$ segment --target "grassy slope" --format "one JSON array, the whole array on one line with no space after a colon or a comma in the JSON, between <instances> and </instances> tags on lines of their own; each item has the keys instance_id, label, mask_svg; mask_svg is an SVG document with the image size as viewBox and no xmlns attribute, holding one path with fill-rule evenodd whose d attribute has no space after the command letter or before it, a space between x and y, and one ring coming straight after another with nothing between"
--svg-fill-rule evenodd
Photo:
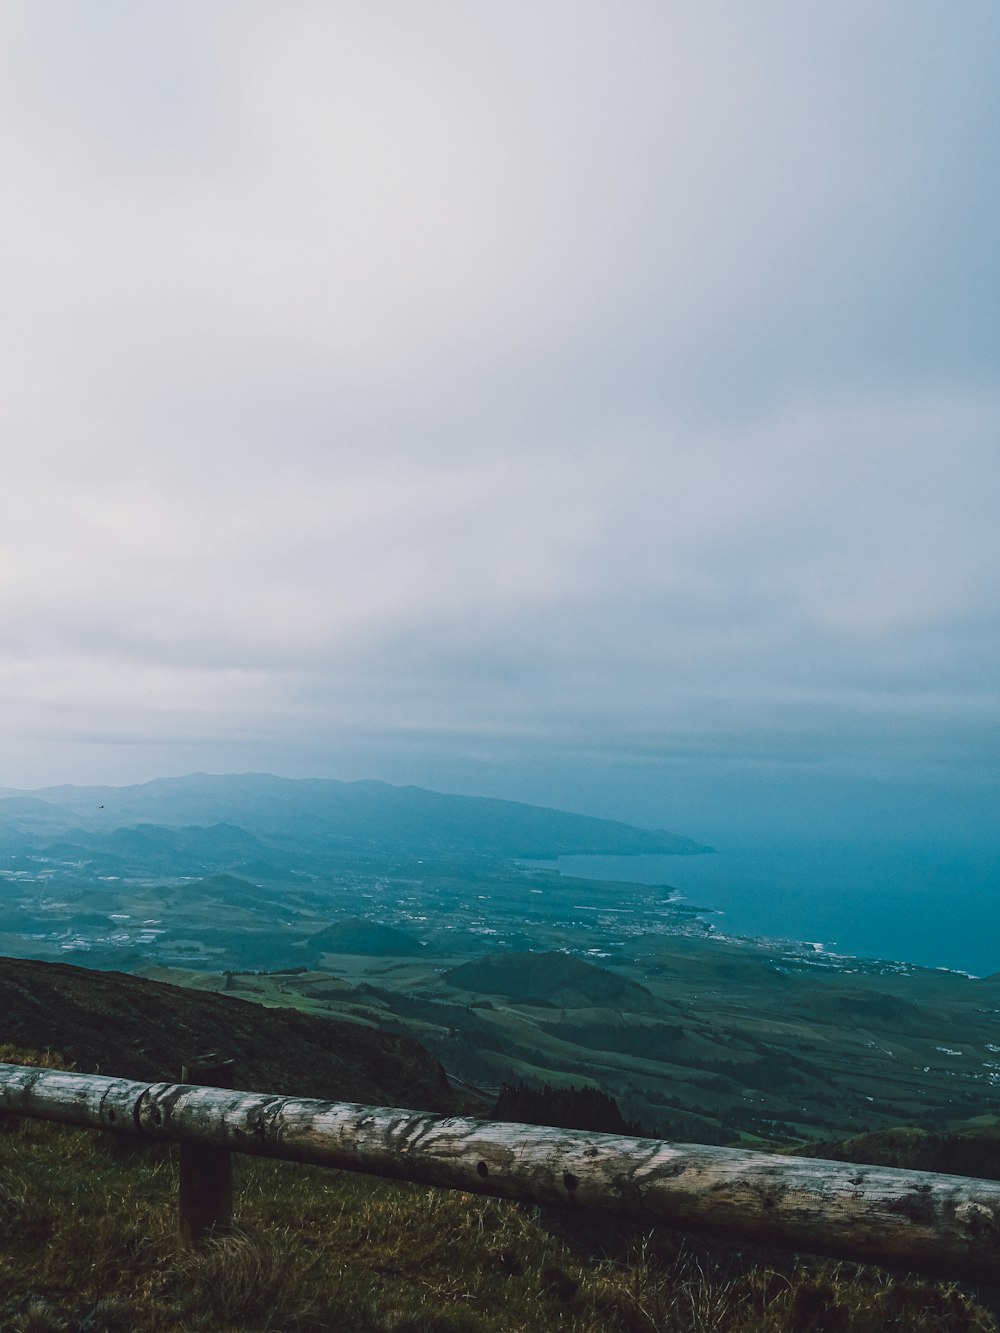
<instances>
[{"instance_id":1,"label":"grassy slope","mask_svg":"<svg viewBox=\"0 0 1000 1333\"><path fill-rule=\"evenodd\" d=\"M121 1149L115 1140L29 1123L17 1128L0 1127L0 1328L15 1333L179 1329L444 1331L566 1328L578 1330L771 1330L947 1330L996 1328L989 1314L949 1288L907 1283L831 1265L796 1266L772 1255L755 1265L714 1246L678 1246L669 1236L636 1234L609 1257L560 1240L553 1221L512 1205L272 1163L238 1162L239 1232L198 1257L177 1254L174 1241L174 1167L168 1151ZM247 1084L303 1092L448 1109L435 1062L404 1038L199 992L160 987L138 978L8 959L0 969L0 996L8 1038L17 1030L70 1039L79 1066L160 1078L193 1051L219 1045L239 1058ZM964 1169L946 1156L957 1136L900 1131L823 1149L858 1158L942 1170ZM841 1031L843 997L855 1004L855 978L811 977L788 983L771 1027L796 1025L801 1014L831 1010ZM739 959L708 953L702 994L720 987L712 1002L745 1021L760 963L748 958L732 976ZM236 979L280 1004L326 1005L293 993L344 985L322 973ZM499 1078L512 1071L552 1083L586 1081L548 1067L565 1042L539 1033L546 1067L486 1050ZM559 1012L496 1002L470 1012L511 1037L528 1022L543 1025ZM880 997L865 1021L920 1030L925 1021ZM707 1039L685 1014L686 1036L675 1046L695 1056ZM975 1164L983 1136L995 1152L995 1136L977 1126L978 1139L957 1144ZM574 1010L573 1017L608 1023L611 1011ZM727 1044L721 1051L747 1065L757 1054ZM383 1000L373 991L366 996L373 1017ZM957 981L940 980L942 1004ZM675 1137L700 1138L699 1125ZM8 1047L0 1059L23 1059Z\"/></svg>"},{"instance_id":2,"label":"grassy slope","mask_svg":"<svg viewBox=\"0 0 1000 1333\"><path fill-rule=\"evenodd\" d=\"M0 1126L0 1326L11 1333L181 1333L276 1333L280 1330L388 1333L531 1333L557 1329L586 1333L707 1333L789 1333L798 1330L874 1333L878 1330L997 1330L992 1315L955 1287L899 1279L846 1265L748 1260L729 1250L683 1241L667 1233L607 1231L564 1237L560 1219L511 1204L287 1164L236 1159L237 1230L195 1254L178 1249L175 1237L175 1163L173 1150L159 1145L132 1147L98 1134L10 1119ZM0 1058L23 1063L39 1057L7 1046Z\"/></svg>"}]
</instances>

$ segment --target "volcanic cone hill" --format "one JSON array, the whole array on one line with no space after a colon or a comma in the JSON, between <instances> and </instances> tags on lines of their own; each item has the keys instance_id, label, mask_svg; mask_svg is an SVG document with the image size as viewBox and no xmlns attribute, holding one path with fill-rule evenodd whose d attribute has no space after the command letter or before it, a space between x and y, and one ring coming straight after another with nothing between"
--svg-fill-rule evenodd
<instances>
[{"instance_id":1,"label":"volcanic cone hill","mask_svg":"<svg viewBox=\"0 0 1000 1333\"><path fill-rule=\"evenodd\" d=\"M562 952L512 952L488 956L453 968L443 974L443 979L453 987L490 995L500 995L522 1003L550 1005L561 1008L607 1008L643 1012L657 1008L657 1002L647 988Z\"/></svg>"},{"instance_id":2,"label":"volcanic cone hill","mask_svg":"<svg viewBox=\"0 0 1000 1333\"><path fill-rule=\"evenodd\" d=\"M182 1064L198 1054L212 1050L235 1061L235 1085L250 1090L441 1111L455 1110L457 1102L437 1061L413 1039L285 1009L268 1008L224 995L195 991L114 972L97 972L62 964L4 958L0 960L0 1043L27 1049L56 1051L81 1071L154 1081L179 1079Z\"/></svg>"},{"instance_id":3,"label":"volcanic cone hill","mask_svg":"<svg viewBox=\"0 0 1000 1333\"><path fill-rule=\"evenodd\" d=\"M322 952L381 957L386 956L408 957L418 955L424 950L421 942L407 932L375 922L368 921L358 918L352 918L335 923L312 935L308 941L309 949Z\"/></svg>"}]
</instances>

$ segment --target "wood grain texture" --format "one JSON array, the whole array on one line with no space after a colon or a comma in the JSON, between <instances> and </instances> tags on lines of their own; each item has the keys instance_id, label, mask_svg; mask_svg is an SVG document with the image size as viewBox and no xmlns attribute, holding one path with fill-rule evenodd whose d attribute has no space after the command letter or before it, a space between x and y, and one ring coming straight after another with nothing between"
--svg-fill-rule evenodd
<instances>
[{"instance_id":1,"label":"wood grain texture","mask_svg":"<svg viewBox=\"0 0 1000 1333\"><path fill-rule=\"evenodd\" d=\"M740 1240L991 1283L1000 1275L1000 1182L653 1140L435 1115L396 1108L375 1107L169 1083L149 1083L0 1064L0 1111L157 1139L167 1139L544 1204L611 1211L643 1221Z\"/></svg>"}]
</instances>

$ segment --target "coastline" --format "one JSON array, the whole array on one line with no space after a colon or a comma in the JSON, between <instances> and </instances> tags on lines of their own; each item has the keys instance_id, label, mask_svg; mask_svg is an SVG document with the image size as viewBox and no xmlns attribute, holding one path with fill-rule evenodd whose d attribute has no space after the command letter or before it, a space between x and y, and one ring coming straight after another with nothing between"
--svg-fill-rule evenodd
<instances>
[{"instance_id":1,"label":"coastline","mask_svg":"<svg viewBox=\"0 0 1000 1333\"><path fill-rule=\"evenodd\" d=\"M702 920L706 937L802 947L806 955L944 970L978 978L1000 972L1000 890L992 848L919 848L910 844L869 848L861 844L802 841L765 841L726 848L721 842L711 857L564 857L532 864L567 879L581 878L608 884L639 884L664 890L674 910Z\"/></svg>"}]
</instances>

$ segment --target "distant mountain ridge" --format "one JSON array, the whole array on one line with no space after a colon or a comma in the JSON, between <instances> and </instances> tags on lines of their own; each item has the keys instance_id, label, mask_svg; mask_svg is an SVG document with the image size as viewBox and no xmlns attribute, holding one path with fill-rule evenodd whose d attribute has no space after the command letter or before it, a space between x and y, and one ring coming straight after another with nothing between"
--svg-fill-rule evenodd
<instances>
[{"instance_id":1,"label":"distant mountain ridge","mask_svg":"<svg viewBox=\"0 0 1000 1333\"><path fill-rule=\"evenodd\" d=\"M139 829L147 852L151 843L170 844L157 830L184 830L187 841L197 840L197 829L212 829L215 842L242 843L242 860L283 850L358 855L382 853L424 856L466 854L504 858L552 857L569 854L694 854L712 850L677 834L505 800L453 795L373 781L342 782L334 779L286 779L267 774L218 775L196 774L123 787L58 786L31 792L0 788L0 846L13 846L26 838L36 847L46 840L121 857L140 835L122 836L121 829Z\"/></svg>"}]
</instances>

